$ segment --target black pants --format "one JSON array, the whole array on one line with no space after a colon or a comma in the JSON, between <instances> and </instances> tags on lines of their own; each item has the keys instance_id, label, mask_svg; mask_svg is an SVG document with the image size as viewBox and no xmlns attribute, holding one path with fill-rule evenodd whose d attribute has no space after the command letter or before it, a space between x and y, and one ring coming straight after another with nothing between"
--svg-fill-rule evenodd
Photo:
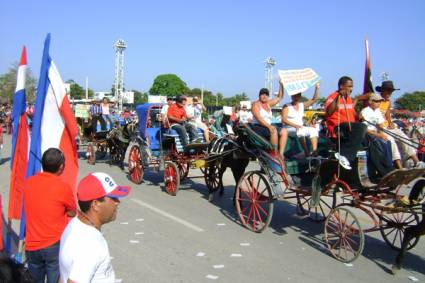
<instances>
[{"instance_id":1,"label":"black pants","mask_svg":"<svg viewBox=\"0 0 425 283\"><path fill-rule=\"evenodd\" d=\"M106 131L106 122L103 117L102 115L94 115L92 118L92 127L93 133L96 133L97 131L97 125L98 121L99 121L101 125L101 129L102 131Z\"/></svg>"}]
</instances>

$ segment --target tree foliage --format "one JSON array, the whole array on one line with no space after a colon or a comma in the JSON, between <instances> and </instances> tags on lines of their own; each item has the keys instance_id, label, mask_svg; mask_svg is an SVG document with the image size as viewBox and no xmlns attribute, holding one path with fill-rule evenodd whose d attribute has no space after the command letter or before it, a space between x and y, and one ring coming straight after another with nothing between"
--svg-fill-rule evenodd
<instances>
[{"instance_id":1,"label":"tree foliage","mask_svg":"<svg viewBox=\"0 0 425 283\"><path fill-rule=\"evenodd\" d=\"M72 79L70 79L65 82L69 84L70 84L70 91L69 96L70 94L71 99L84 99L85 97L85 89L82 87ZM94 96L94 92L93 90L89 88L88 91L88 96L89 98L93 98Z\"/></svg>"},{"instance_id":2,"label":"tree foliage","mask_svg":"<svg viewBox=\"0 0 425 283\"><path fill-rule=\"evenodd\" d=\"M188 89L186 83L182 80L175 74L163 74L157 76L154 81L152 86L149 91L150 95L173 96L182 95L186 93Z\"/></svg>"},{"instance_id":3,"label":"tree foliage","mask_svg":"<svg viewBox=\"0 0 425 283\"><path fill-rule=\"evenodd\" d=\"M146 103L148 100L148 93L143 93L139 91L135 90L131 90L134 92L134 103L135 105L140 104Z\"/></svg>"},{"instance_id":4,"label":"tree foliage","mask_svg":"<svg viewBox=\"0 0 425 283\"><path fill-rule=\"evenodd\" d=\"M406 93L404 94L395 101L395 108L398 109L404 109L412 111L420 111L424 109L425 109L425 92L421 91L416 91L412 93Z\"/></svg>"},{"instance_id":5,"label":"tree foliage","mask_svg":"<svg viewBox=\"0 0 425 283\"><path fill-rule=\"evenodd\" d=\"M6 73L0 76L0 97L4 100L11 102L13 101L13 96L15 92L16 86L17 76L17 72L19 65L18 63L14 63L9 69ZM34 102L35 98L36 84L36 80L32 73L30 68L27 68L26 77L26 93L27 101L31 103Z\"/></svg>"}]
</instances>

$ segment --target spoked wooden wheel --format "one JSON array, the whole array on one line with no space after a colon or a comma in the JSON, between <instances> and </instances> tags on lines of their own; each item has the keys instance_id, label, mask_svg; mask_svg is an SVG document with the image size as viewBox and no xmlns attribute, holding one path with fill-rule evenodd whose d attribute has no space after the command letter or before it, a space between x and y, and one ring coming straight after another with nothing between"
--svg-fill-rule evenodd
<instances>
[{"instance_id":1,"label":"spoked wooden wheel","mask_svg":"<svg viewBox=\"0 0 425 283\"><path fill-rule=\"evenodd\" d=\"M208 190L208 197L209 201L213 201L214 195L215 192L221 188L221 184L219 175L220 167L220 163L216 161L211 161L213 162L208 163L205 168L204 175L205 182L207 186Z\"/></svg>"},{"instance_id":2,"label":"spoked wooden wheel","mask_svg":"<svg viewBox=\"0 0 425 283\"><path fill-rule=\"evenodd\" d=\"M324 194L320 195L320 199L318 204L312 208L311 203L312 198L311 194L306 194L302 192L296 192L297 202L297 214L302 215L308 215L309 219L316 222L321 222L325 220L329 214L336 204L336 191L329 191L328 194Z\"/></svg>"},{"instance_id":3,"label":"spoked wooden wheel","mask_svg":"<svg viewBox=\"0 0 425 283\"><path fill-rule=\"evenodd\" d=\"M364 233L356 216L348 208L339 206L331 211L325 222L324 239L328 249L335 258L342 262L347 263L354 261L362 252L364 245Z\"/></svg>"},{"instance_id":4,"label":"spoked wooden wheel","mask_svg":"<svg viewBox=\"0 0 425 283\"><path fill-rule=\"evenodd\" d=\"M128 168L130 179L134 183L138 184L142 183L144 171L141 162L141 157L142 159L140 148L138 145L133 145L130 150L129 155L128 164Z\"/></svg>"},{"instance_id":5,"label":"spoked wooden wheel","mask_svg":"<svg viewBox=\"0 0 425 283\"><path fill-rule=\"evenodd\" d=\"M179 170L175 163L170 161L166 161L168 162L165 162L164 176L164 180L165 188L168 194L175 196L177 193L179 188L180 182L180 175Z\"/></svg>"},{"instance_id":6,"label":"spoked wooden wheel","mask_svg":"<svg viewBox=\"0 0 425 283\"><path fill-rule=\"evenodd\" d=\"M244 174L239 181L236 190L236 207L240 220L245 227L255 232L262 232L269 224L271 220L273 212L273 196L270 185L265 176L260 171L251 171Z\"/></svg>"},{"instance_id":7,"label":"spoked wooden wheel","mask_svg":"<svg viewBox=\"0 0 425 283\"><path fill-rule=\"evenodd\" d=\"M187 178L189 171L189 167L190 163L188 162L181 162L183 163L178 163L179 172L180 176L180 181L182 181L186 178Z\"/></svg>"},{"instance_id":8,"label":"spoked wooden wheel","mask_svg":"<svg viewBox=\"0 0 425 283\"><path fill-rule=\"evenodd\" d=\"M392 249L399 250L401 249L402 244L405 234L405 229L410 226L416 226L419 222L419 216L414 212L412 211L408 213L403 212L393 213L384 212L379 216L380 220L380 231L382 236L385 241ZM419 237L415 237L410 240L407 246L407 250L412 249L419 242Z\"/></svg>"},{"instance_id":9,"label":"spoked wooden wheel","mask_svg":"<svg viewBox=\"0 0 425 283\"><path fill-rule=\"evenodd\" d=\"M94 146L92 142L89 142L87 148L86 157L87 155L87 160L88 164L93 165L95 165L96 161L95 150Z\"/></svg>"}]
</instances>

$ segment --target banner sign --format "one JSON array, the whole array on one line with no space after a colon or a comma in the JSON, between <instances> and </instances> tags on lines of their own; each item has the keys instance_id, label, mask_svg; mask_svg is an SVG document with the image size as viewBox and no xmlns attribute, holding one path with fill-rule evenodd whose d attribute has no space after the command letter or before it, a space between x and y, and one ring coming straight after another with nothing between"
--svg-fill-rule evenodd
<instances>
[{"instance_id":1,"label":"banner sign","mask_svg":"<svg viewBox=\"0 0 425 283\"><path fill-rule=\"evenodd\" d=\"M288 94L292 96L292 95L306 91L309 88L313 86L320 81L321 77L311 68L304 68L306 69L288 70L278 70L279 76Z\"/></svg>"},{"instance_id":2,"label":"banner sign","mask_svg":"<svg viewBox=\"0 0 425 283\"><path fill-rule=\"evenodd\" d=\"M148 103L167 103L167 98L166 96L152 95L148 95Z\"/></svg>"},{"instance_id":3,"label":"banner sign","mask_svg":"<svg viewBox=\"0 0 425 283\"><path fill-rule=\"evenodd\" d=\"M76 104L75 107L75 117L80 118L88 118L89 116L88 105L80 104Z\"/></svg>"}]
</instances>

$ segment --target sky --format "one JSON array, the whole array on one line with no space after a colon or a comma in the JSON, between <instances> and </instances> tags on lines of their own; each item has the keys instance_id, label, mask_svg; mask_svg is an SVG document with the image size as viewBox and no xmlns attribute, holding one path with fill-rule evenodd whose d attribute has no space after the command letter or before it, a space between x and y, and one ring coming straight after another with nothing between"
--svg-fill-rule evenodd
<instances>
[{"instance_id":1,"label":"sky","mask_svg":"<svg viewBox=\"0 0 425 283\"><path fill-rule=\"evenodd\" d=\"M19 58L22 46L26 44L29 66L37 78L39 74L44 38L51 32L50 54L55 62L64 81L72 79L84 87L86 76L89 80L89 87L96 91L109 91L113 83L115 59L114 43L119 39L123 39L127 45L124 57L124 84L127 89L135 89L143 92L148 91L157 75L171 73L178 75L191 88L200 87L229 96L244 92L254 100L265 83L265 60L269 55L277 61L274 70L274 91L277 91L277 70L312 68L321 76L321 96L325 97L336 89L338 78L346 74L354 79L354 94L362 93L365 61L365 38L369 38L373 80L375 86L381 83L380 73L386 72L400 90L395 93L396 97L406 92L425 90L425 1L421 0L368 0L342 1L338 0L260 1L241 0L141 1L78 0L74 1L11 1L1 0L0 5L0 74L5 73ZM308 90L304 96L311 97L314 90Z\"/></svg>"}]
</instances>

